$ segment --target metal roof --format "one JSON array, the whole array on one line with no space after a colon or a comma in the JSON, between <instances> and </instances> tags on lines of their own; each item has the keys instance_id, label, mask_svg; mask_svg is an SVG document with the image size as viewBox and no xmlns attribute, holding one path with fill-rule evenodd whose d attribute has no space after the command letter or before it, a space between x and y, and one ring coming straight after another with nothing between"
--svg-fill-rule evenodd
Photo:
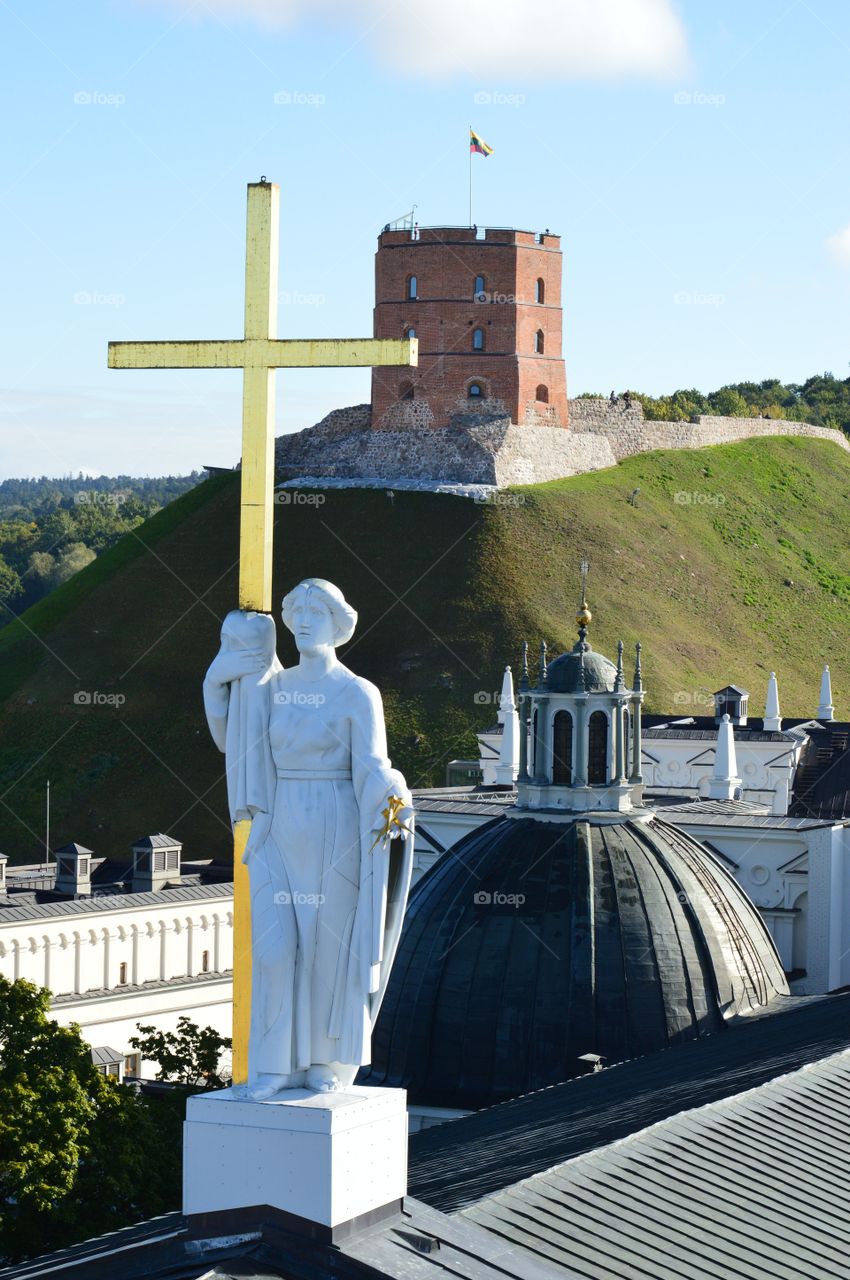
<instances>
[{"instance_id":1,"label":"metal roof","mask_svg":"<svg viewBox=\"0 0 850 1280\"><path fill-rule=\"evenodd\" d=\"M676 804L666 807L658 807L653 810L660 818L673 824L719 826L726 828L740 827L789 830L793 831L844 825L850 821L839 816L832 818L809 818L784 816L761 813L728 812L722 809L714 810L710 807L713 803L725 804L729 802L717 802L705 801L703 807Z\"/></svg>"},{"instance_id":2,"label":"metal roof","mask_svg":"<svg viewBox=\"0 0 850 1280\"><path fill-rule=\"evenodd\" d=\"M678 739L692 741L717 741L717 726L708 728L696 726L678 725L668 721L659 725L642 727L642 735L644 739L653 740ZM735 741L765 741L790 743L794 740L790 734L783 731L767 731L733 724Z\"/></svg>"},{"instance_id":3,"label":"metal roof","mask_svg":"<svg viewBox=\"0 0 850 1280\"><path fill-rule=\"evenodd\" d=\"M771 1006L782 1010L739 1019L716 1034L571 1080L410 1136L409 1186L411 1194L444 1211L458 1210L521 1180L687 1109L731 1096L850 1046L850 997L850 993L823 997L786 997Z\"/></svg>"},{"instance_id":4,"label":"metal roof","mask_svg":"<svg viewBox=\"0 0 850 1280\"><path fill-rule=\"evenodd\" d=\"M507 1247L477 1224L439 1213L408 1197L399 1214L379 1225L367 1226L331 1244L306 1232L282 1228L267 1208L232 1211L233 1230L188 1229L185 1217L176 1211L1 1270L0 1280L114 1280L223 1280L310 1280L320 1276L330 1280L503 1280L579 1280L578 1273L532 1258L523 1249Z\"/></svg>"},{"instance_id":5,"label":"metal roof","mask_svg":"<svg viewBox=\"0 0 850 1280\"><path fill-rule=\"evenodd\" d=\"M699 799L693 798L672 806L676 814L708 814L732 816L766 816L771 812L766 805L743 800L725 799ZM659 812L668 807L660 804L653 807Z\"/></svg>"},{"instance_id":6,"label":"metal roof","mask_svg":"<svg viewBox=\"0 0 850 1280\"><path fill-rule=\"evenodd\" d=\"M182 842L162 833L142 836L132 843L131 848L135 850L141 849L182 847Z\"/></svg>"},{"instance_id":7,"label":"metal roof","mask_svg":"<svg viewBox=\"0 0 850 1280\"><path fill-rule=\"evenodd\" d=\"M413 888L393 968L372 1039L372 1059L360 1082L405 1088L414 1104L473 1110L580 1075L582 1054L594 1051L613 1063L716 1032L729 1017L767 1003L789 989L763 920L733 878L702 845L680 827L660 820L632 821L626 813L611 823L585 814L555 825L529 816L499 818L476 828L433 865Z\"/></svg>"},{"instance_id":8,"label":"metal roof","mask_svg":"<svg viewBox=\"0 0 850 1280\"><path fill-rule=\"evenodd\" d=\"M124 983L108 988L100 988L90 989L84 992L67 992L52 996L51 1007L67 1004L76 1004L90 1000L94 1001L185 986L194 987L205 984L232 980L232 969L223 969L173 977L164 979L153 979L143 983Z\"/></svg>"},{"instance_id":9,"label":"metal roof","mask_svg":"<svg viewBox=\"0 0 850 1280\"><path fill-rule=\"evenodd\" d=\"M151 905L165 906L185 902L226 899L232 896L232 882L217 882L209 884L194 884L146 892L107 894L93 897L70 900L39 902L30 900L20 905L15 904L17 895L12 895L5 901L0 900L0 926L12 922L90 915L111 911L130 911L135 908Z\"/></svg>"},{"instance_id":10,"label":"metal roof","mask_svg":"<svg viewBox=\"0 0 850 1280\"><path fill-rule=\"evenodd\" d=\"M124 1054L108 1046L91 1047L91 1057L93 1065L112 1065L122 1063L124 1059Z\"/></svg>"},{"instance_id":11,"label":"metal roof","mask_svg":"<svg viewBox=\"0 0 850 1280\"><path fill-rule=\"evenodd\" d=\"M748 1280L846 1279L850 1271L850 1157L850 1052L845 1051L747 1092L667 1119L617 1142L557 1166L484 1199L463 1212L463 1216L531 1254L589 1280L636 1280L647 1276L712 1280L725 1276Z\"/></svg>"}]
</instances>

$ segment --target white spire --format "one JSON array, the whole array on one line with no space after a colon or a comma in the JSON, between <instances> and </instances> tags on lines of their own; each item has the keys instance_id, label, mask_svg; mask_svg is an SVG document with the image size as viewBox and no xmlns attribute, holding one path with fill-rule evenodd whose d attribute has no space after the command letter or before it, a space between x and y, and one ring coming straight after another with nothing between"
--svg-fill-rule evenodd
<instances>
[{"instance_id":1,"label":"white spire","mask_svg":"<svg viewBox=\"0 0 850 1280\"><path fill-rule=\"evenodd\" d=\"M512 786L516 780L519 770L519 750L520 734L518 713L515 703L511 669L508 665L505 670L499 704L498 720L503 725L499 753L499 762L495 768L495 785Z\"/></svg>"},{"instance_id":2,"label":"white spire","mask_svg":"<svg viewBox=\"0 0 850 1280\"><path fill-rule=\"evenodd\" d=\"M741 779L737 775L737 765L733 726L728 714L724 714L718 726L718 732L713 775L709 783L708 798L713 799L734 799L740 795Z\"/></svg>"},{"instance_id":3,"label":"white spire","mask_svg":"<svg viewBox=\"0 0 850 1280\"><path fill-rule=\"evenodd\" d=\"M820 703L817 712L816 718L820 720L832 721L834 718L834 707L832 704L832 696L830 670L828 664L824 666L821 680L820 695Z\"/></svg>"},{"instance_id":4,"label":"white spire","mask_svg":"<svg viewBox=\"0 0 850 1280\"><path fill-rule=\"evenodd\" d=\"M778 687L775 673L771 671L769 679L763 727L765 731L781 731L782 724L778 693Z\"/></svg>"}]
</instances>

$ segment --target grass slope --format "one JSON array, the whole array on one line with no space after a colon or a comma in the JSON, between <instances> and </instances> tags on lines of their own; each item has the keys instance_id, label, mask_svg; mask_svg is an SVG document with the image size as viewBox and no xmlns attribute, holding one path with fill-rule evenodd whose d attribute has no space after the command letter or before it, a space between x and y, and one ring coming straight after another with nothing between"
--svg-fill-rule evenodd
<instances>
[{"instance_id":1,"label":"grass slope","mask_svg":"<svg viewBox=\"0 0 850 1280\"><path fill-rule=\"evenodd\" d=\"M643 642L649 709L703 710L705 695L730 679L751 689L754 715L759 712L769 669L777 669L784 714L814 714L821 663L831 662L840 715L848 693L850 456L827 442L787 439L763 439L711 449L641 455L612 470L517 490L486 506L437 494L329 491L322 506L298 500L277 507L275 599L305 575L325 576L338 583L361 613L358 632L342 656L351 668L378 683L384 693L392 756L414 786L443 780L446 760L475 753L473 731L495 718L490 697L525 635L534 650L543 636L554 651L573 643L578 560L589 554L593 646L613 655L617 639ZM187 855L228 857L229 845L221 759L208 740L199 691L203 671L217 649L219 622L235 600L238 492L232 477L204 483L168 507L0 634L0 850L16 861L39 857L45 780L51 779L53 845L75 838L100 853L121 856L138 834L164 829L185 840ZM74 696L82 690L114 699L80 706ZM280 626L280 656L289 664L295 648Z\"/></svg>"}]
</instances>

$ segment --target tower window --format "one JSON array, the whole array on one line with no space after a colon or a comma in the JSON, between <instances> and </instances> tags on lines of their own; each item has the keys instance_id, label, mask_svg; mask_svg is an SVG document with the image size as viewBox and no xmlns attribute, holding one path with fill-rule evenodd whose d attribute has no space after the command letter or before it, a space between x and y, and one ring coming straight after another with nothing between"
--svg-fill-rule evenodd
<instances>
[{"instance_id":1,"label":"tower window","mask_svg":"<svg viewBox=\"0 0 850 1280\"><path fill-rule=\"evenodd\" d=\"M482 398L484 394L484 390L482 384L476 381L469 384L467 394L468 398L473 399Z\"/></svg>"},{"instance_id":2,"label":"tower window","mask_svg":"<svg viewBox=\"0 0 850 1280\"><path fill-rule=\"evenodd\" d=\"M605 712L596 710L592 713L589 720L588 745L588 783L592 785L606 784L607 779L608 720Z\"/></svg>"},{"instance_id":3,"label":"tower window","mask_svg":"<svg viewBox=\"0 0 850 1280\"><path fill-rule=\"evenodd\" d=\"M415 395L414 387L413 383L409 381L405 381L400 384L399 391L399 400L413 400Z\"/></svg>"},{"instance_id":4,"label":"tower window","mask_svg":"<svg viewBox=\"0 0 850 1280\"><path fill-rule=\"evenodd\" d=\"M534 342L534 351L538 354L543 354L544 350L544 334L542 328L536 331Z\"/></svg>"},{"instance_id":5,"label":"tower window","mask_svg":"<svg viewBox=\"0 0 850 1280\"><path fill-rule=\"evenodd\" d=\"M562 710L556 713L553 724L553 784L570 786L572 782L572 748L573 726L572 717L568 711Z\"/></svg>"},{"instance_id":6,"label":"tower window","mask_svg":"<svg viewBox=\"0 0 850 1280\"><path fill-rule=\"evenodd\" d=\"M472 335L472 346L474 350L484 350L484 331L480 328L474 328Z\"/></svg>"},{"instance_id":7,"label":"tower window","mask_svg":"<svg viewBox=\"0 0 850 1280\"><path fill-rule=\"evenodd\" d=\"M545 284L543 278L538 278L536 282L536 304L543 304L545 300Z\"/></svg>"},{"instance_id":8,"label":"tower window","mask_svg":"<svg viewBox=\"0 0 850 1280\"><path fill-rule=\"evenodd\" d=\"M404 332L404 337L407 339L415 339L417 335L414 327L408 327Z\"/></svg>"},{"instance_id":9,"label":"tower window","mask_svg":"<svg viewBox=\"0 0 850 1280\"><path fill-rule=\"evenodd\" d=\"M418 295L417 290L417 278L415 275L411 275L407 281L407 298L413 300L417 299Z\"/></svg>"},{"instance_id":10,"label":"tower window","mask_svg":"<svg viewBox=\"0 0 850 1280\"><path fill-rule=\"evenodd\" d=\"M203 950L202 955L201 972L206 973L210 971L210 954L208 950Z\"/></svg>"},{"instance_id":11,"label":"tower window","mask_svg":"<svg viewBox=\"0 0 850 1280\"><path fill-rule=\"evenodd\" d=\"M483 302L487 301L486 292L486 283L483 275L476 275L474 282L474 290L473 292L474 300L478 302Z\"/></svg>"},{"instance_id":12,"label":"tower window","mask_svg":"<svg viewBox=\"0 0 850 1280\"><path fill-rule=\"evenodd\" d=\"M119 970L118 985L124 985L127 983L127 962L121 962L119 966Z\"/></svg>"},{"instance_id":13,"label":"tower window","mask_svg":"<svg viewBox=\"0 0 850 1280\"><path fill-rule=\"evenodd\" d=\"M543 403L549 403L549 398L548 387L543 384L537 386L535 397L536 400Z\"/></svg>"}]
</instances>

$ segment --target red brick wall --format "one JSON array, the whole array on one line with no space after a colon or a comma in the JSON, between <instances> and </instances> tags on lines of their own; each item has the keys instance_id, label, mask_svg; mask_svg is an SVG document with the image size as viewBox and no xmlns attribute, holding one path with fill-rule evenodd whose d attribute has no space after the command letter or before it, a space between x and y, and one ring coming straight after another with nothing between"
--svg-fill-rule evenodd
<instances>
[{"instance_id":1,"label":"red brick wall","mask_svg":"<svg viewBox=\"0 0 850 1280\"><path fill-rule=\"evenodd\" d=\"M398 405L404 386L413 383L415 400L427 402L431 426L448 427L452 414L481 407L481 401L467 399L467 386L474 379L482 382L490 399L501 402L512 421L521 424L531 415L544 416L555 425L566 426L568 418L564 362L562 356L561 257L559 236L544 234L538 243L532 232L487 229L485 238L478 239L471 228L422 228L419 239L412 240L409 231L389 231L381 234L376 256L375 337L401 337L412 325L420 342L418 369L379 368L372 371L372 425L378 429L398 420ZM474 298L475 276L483 275L486 302ZM473 332L478 327L484 334L484 350L473 350ZM534 402L538 385L548 387L548 405ZM417 276L417 300L407 299L408 279ZM535 353L535 333L540 329L545 337L543 354ZM538 277L544 281L544 304L535 302Z\"/></svg>"}]
</instances>

